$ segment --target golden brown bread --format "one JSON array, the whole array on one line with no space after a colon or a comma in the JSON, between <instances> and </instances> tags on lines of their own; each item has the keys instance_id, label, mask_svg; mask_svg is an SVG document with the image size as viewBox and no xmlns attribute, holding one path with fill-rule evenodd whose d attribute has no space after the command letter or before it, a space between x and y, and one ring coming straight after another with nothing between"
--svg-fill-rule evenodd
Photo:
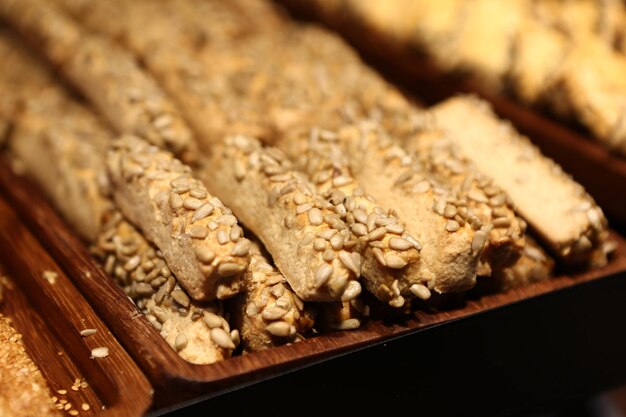
<instances>
[{"instance_id":1,"label":"golden brown bread","mask_svg":"<svg viewBox=\"0 0 626 417\"><path fill-rule=\"evenodd\" d=\"M224 197L226 203L249 229L257 235L272 256L277 267L287 280L297 295L305 301L328 301L354 298L360 294L361 287L357 279L361 269L361 257L356 248L357 242L352 239L349 228L332 210L331 204L315 192L315 188L304 175L294 170L290 162L281 152L274 148L263 148L259 141L245 136L232 136L214 147L212 155L200 175L213 192ZM316 239L330 240L336 235L342 236L342 244L336 247L315 245Z\"/></svg>"},{"instance_id":2,"label":"golden brown bread","mask_svg":"<svg viewBox=\"0 0 626 417\"><path fill-rule=\"evenodd\" d=\"M39 0L9 1L0 4L0 16L32 42L47 59L60 69L63 75L87 97L119 132L139 134L156 145L163 146L190 160L195 156L195 145L189 129L174 106L151 77L141 69L134 57L118 45L106 38L89 32L72 21L64 12L51 2Z\"/></svg>"},{"instance_id":3,"label":"golden brown bread","mask_svg":"<svg viewBox=\"0 0 626 417\"><path fill-rule=\"evenodd\" d=\"M259 245L253 242L251 263L244 276L247 291L238 297L232 309L232 319L236 326L240 330L241 340L247 351L260 351L275 346L297 342L303 339L310 331L314 323L314 319L310 307L305 306L303 302L293 291L283 276L261 252Z\"/></svg>"},{"instance_id":4,"label":"golden brown bread","mask_svg":"<svg viewBox=\"0 0 626 417\"><path fill-rule=\"evenodd\" d=\"M408 232L421 244L418 278L432 291L445 292L466 290L474 285L479 261L482 255L488 232L485 225L473 218L469 211L456 210L466 204L453 188L438 182L419 162L392 140L382 127L373 121L364 121L358 124L347 126L337 132L339 142L351 160L352 173L382 205L393 208L406 223ZM455 208L453 214L448 207Z\"/></svg>"},{"instance_id":5,"label":"golden brown bread","mask_svg":"<svg viewBox=\"0 0 626 417\"><path fill-rule=\"evenodd\" d=\"M107 166L112 186L112 194L117 205L125 216L142 231L148 240L161 250L169 267L194 300L208 300L229 298L242 290L241 277L250 262L250 242L245 238L236 218L228 208L217 198L210 195L202 182L194 178L190 168L177 159L169 152L161 150L134 136L124 136L115 142L107 157Z\"/></svg>"},{"instance_id":6,"label":"golden brown bread","mask_svg":"<svg viewBox=\"0 0 626 417\"><path fill-rule=\"evenodd\" d=\"M203 303L191 299L167 266L160 251L150 244L141 233L125 220L118 211L110 216L97 239L89 249L102 264L106 272L117 282L169 344L183 359L196 364L209 364L230 357L238 342L238 331L231 332L228 323L223 316L221 303L218 301Z\"/></svg>"},{"instance_id":7,"label":"golden brown bread","mask_svg":"<svg viewBox=\"0 0 626 417\"><path fill-rule=\"evenodd\" d=\"M542 155L540 151L508 124L497 118L486 103L471 97L455 97L435 106L431 111L432 120L427 122L444 131L460 150L464 156L470 160L486 175L490 176L495 184L506 191L518 213L524 218L554 254L564 261L575 263L582 262L605 263L602 246L608 235L606 219L590 195L552 160Z\"/></svg>"},{"instance_id":8,"label":"golden brown bread","mask_svg":"<svg viewBox=\"0 0 626 417\"><path fill-rule=\"evenodd\" d=\"M42 186L43 190L54 203L66 219L84 239L91 240L97 235L103 215L112 207L106 196L108 188L103 156L112 134L106 126L87 109L64 90L40 61L30 54L18 40L3 32L0 37L0 50L5 51L12 62L0 75L0 83L6 87L3 97L12 102L13 111L7 110L6 116L12 126L11 136L7 138L9 150L13 158L17 159L22 170Z\"/></svg>"}]
</instances>

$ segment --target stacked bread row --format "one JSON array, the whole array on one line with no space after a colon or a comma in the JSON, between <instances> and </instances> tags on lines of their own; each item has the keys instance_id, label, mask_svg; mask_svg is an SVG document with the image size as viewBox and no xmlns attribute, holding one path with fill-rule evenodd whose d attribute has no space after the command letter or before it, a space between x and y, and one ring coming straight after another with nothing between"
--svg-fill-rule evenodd
<instances>
[{"instance_id":1,"label":"stacked bread row","mask_svg":"<svg viewBox=\"0 0 626 417\"><path fill-rule=\"evenodd\" d=\"M394 309L409 307L411 299L428 300L432 295L472 289L479 275L506 288L549 277L552 260L527 234L528 224L541 244L563 264L603 265L608 250L606 220L592 198L555 164L475 98L455 98L426 111L416 107L360 61L357 55L337 37L319 28L290 21L266 1L171 0L166 2L112 0L107 2L20 0L0 4L0 17L34 46L74 91L67 90L11 33L1 33L0 46L13 60L0 79L10 100L0 107L0 119L10 126L5 141L17 167L36 180L76 230L89 242L96 257L175 350L193 363L210 363L232 355L240 341L248 351L301 340L312 328L355 329L369 315L369 303L381 303Z\"/></svg>"},{"instance_id":2,"label":"stacked bread row","mask_svg":"<svg viewBox=\"0 0 626 417\"><path fill-rule=\"evenodd\" d=\"M385 43L403 47L408 54L427 54L443 72L469 73L488 89L509 92L524 103L549 108L555 115L581 123L602 143L621 154L626 154L626 82L623 75L626 70L626 35L625 31L626 15L624 4L620 0L605 1L519 0L504 2L495 0L393 1L378 0L365 2L354 0L309 0L297 6L308 6L336 25L346 28L357 25Z\"/></svg>"}]
</instances>

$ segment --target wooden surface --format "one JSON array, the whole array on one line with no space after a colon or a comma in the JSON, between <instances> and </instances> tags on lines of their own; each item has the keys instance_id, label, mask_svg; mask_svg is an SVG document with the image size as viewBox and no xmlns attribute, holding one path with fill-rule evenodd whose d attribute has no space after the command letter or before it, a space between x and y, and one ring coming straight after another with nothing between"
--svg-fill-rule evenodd
<instances>
[{"instance_id":1,"label":"wooden surface","mask_svg":"<svg viewBox=\"0 0 626 417\"><path fill-rule=\"evenodd\" d=\"M5 290L5 300L0 306L0 312L11 318L17 331L23 335L23 341L28 352L42 372L52 392L59 400L66 399L82 415L121 417L142 415L151 403L152 390L146 378L67 277L61 268L48 254L29 231L17 218L14 212L4 200L0 199L0 241L1 263L6 266L13 285ZM95 359L90 357L92 348L107 347L110 351L108 357ZM76 390L71 389L77 378L84 378L89 387ZM79 332L85 329L96 329L97 333L83 338ZM51 271L57 274L52 282L43 278L44 271ZM81 409L82 404L88 404L91 408L87 412Z\"/></svg>"},{"instance_id":2,"label":"wooden surface","mask_svg":"<svg viewBox=\"0 0 626 417\"><path fill-rule=\"evenodd\" d=\"M31 183L14 175L5 163L0 163L0 192L20 214L20 218L29 226L91 303L115 335L147 374L157 390L155 398L157 408L171 405L200 396L214 396L237 387L263 380L284 372L307 366L368 345L401 336L409 337L421 329L502 307L521 300L626 271L626 243L622 237L612 234L619 245L615 255L605 268L558 278L503 294L486 295L460 301L451 308L440 310L433 308L417 312L414 316L395 323L374 321L358 331L340 332L312 338L297 344L237 357L211 365L192 365L183 360L170 348L129 300L104 273L89 255L84 244L77 239ZM3 250L3 258L9 253Z\"/></svg>"},{"instance_id":3,"label":"wooden surface","mask_svg":"<svg viewBox=\"0 0 626 417\"><path fill-rule=\"evenodd\" d=\"M397 85L410 97L425 105L431 105L457 94L466 93L478 95L491 103L496 113L512 122L519 131L528 136L545 154L556 161L579 182L585 186L604 210L614 226L626 231L626 197L623 192L626 182L626 156L614 155L582 128L555 119L538 109L532 109L503 94L491 91L469 76L444 74L426 58L410 48L388 41L385 36L359 24L346 16L328 16L317 10L306 7L307 2L295 0L277 0L298 18L317 21L336 31L358 50L366 61L380 71L384 76Z\"/></svg>"}]
</instances>

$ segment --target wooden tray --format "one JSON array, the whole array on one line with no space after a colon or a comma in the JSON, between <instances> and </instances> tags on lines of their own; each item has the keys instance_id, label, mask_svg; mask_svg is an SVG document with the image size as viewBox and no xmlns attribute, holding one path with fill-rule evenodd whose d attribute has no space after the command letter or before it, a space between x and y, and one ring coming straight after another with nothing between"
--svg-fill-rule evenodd
<instances>
[{"instance_id":1,"label":"wooden tray","mask_svg":"<svg viewBox=\"0 0 626 417\"><path fill-rule=\"evenodd\" d=\"M65 411L76 410L82 415L93 415L117 417L129 417L143 414L151 403L152 389L144 375L68 278L62 269L41 246L38 241L17 218L14 211L0 198L0 250L2 254L2 264L6 265L12 284L5 289L4 300L0 305L0 312L11 318L17 331L22 334L27 351L41 370L51 390L51 394L61 400L68 401L72 408ZM98 347L108 347L108 357L96 359L90 358L92 349ZM80 331L88 328L98 330L95 334L81 338ZM48 280L43 278L44 271L54 272L57 276ZM82 382L83 377L88 386L78 387L75 380ZM83 404L89 405L88 411L82 408Z\"/></svg>"},{"instance_id":2,"label":"wooden tray","mask_svg":"<svg viewBox=\"0 0 626 417\"><path fill-rule=\"evenodd\" d=\"M614 155L582 128L553 118L523 105L504 95L487 90L477 81L466 75L451 75L443 73L426 57L420 55L414 50L386 40L386 36L375 32L344 16L328 16L304 2L296 0L277 0L298 18L319 21L340 34L358 51L366 61L403 90L409 97L427 105L432 105L456 94L469 93L477 95L490 102L498 115L511 121L520 132L528 136L545 154L556 161L591 193L610 219L614 227L626 231L626 197L619 190L624 190L626 182L626 156Z\"/></svg>"},{"instance_id":3,"label":"wooden tray","mask_svg":"<svg viewBox=\"0 0 626 417\"><path fill-rule=\"evenodd\" d=\"M20 218L44 245L106 323L111 331L142 368L155 388L155 408L172 407L185 401L214 397L225 392L320 362L332 357L402 336L411 337L422 329L470 316L563 288L626 272L626 241L619 235L611 233L619 246L609 265L601 269L558 278L503 294L496 294L465 301L455 309L418 311L411 319L398 323L372 322L362 329L349 332L339 332L312 338L297 344L232 358L216 364L201 366L187 363L174 352L130 301L89 255L85 246L68 228L35 187L28 181L13 174L5 161L0 163L0 196L10 202ZM5 242L0 261L13 265L14 270L26 275L32 268L22 259L21 251L36 243L34 238L19 246L12 247L10 237ZM7 215L6 230L21 227L12 217ZM0 206L9 213L5 204ZM12 236L4 231L2 236ZM47 303L37 303L43 307Z\"/></svg>"}]
</instances>

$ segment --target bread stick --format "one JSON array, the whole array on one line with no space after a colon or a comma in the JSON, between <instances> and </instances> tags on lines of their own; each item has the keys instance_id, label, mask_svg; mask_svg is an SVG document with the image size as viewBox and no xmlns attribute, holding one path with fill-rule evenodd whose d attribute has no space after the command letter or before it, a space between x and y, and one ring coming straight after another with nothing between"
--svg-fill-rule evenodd
<instances>
[{"instance_id":1,"label":"bread stick","mask_svg":"<svg viewBox=\"0 0 626 417\"><path fill-rule=\"evenodd\" d=\"M112 185L114 200L124 215L141 230L143 234L161 250L168 265L192 298L198 300L224 299L242 291L241 276L250 262L249 250L250 242L243 237L243 231L229 209L225 207L219 199L209 194L203 184L192 176L190 168L174 158L172 154L161 150L134 136L124 136L115 142L107 158L107 166Z\"/></svg>"},{"instance_id":2,"label":"bread stick","mask_svg":"<svg viewBox=\"0 0 626 417\"><path fill-rule=\"evenodd\" d=\"M166 147L177 154L187 158L195 156L195 145L189 129L174 106L151 77L143 71L130 53L106 38L89 32L73 22L62 10L52 3L41 0L10 1L0 4L0 16L24 35L32 39L34 44L63 74L66 78L94 103L119 133L133 133L141 136L158 146Z\"/></svg>"},{"instance_id":3,"label":"bread stick","mask_svg":"<svg viewBox=\"0 0 626 417\"><path fill-rule=\"evenodd\" d=\"M479 168L464 156L460 148L440 130L434 129L419 132L403 142L404 146L413 156L431 175L436 182L450 188L466 201L466 208L458 207L454 210L447 206L443 213L449 217L464 216L466 212L472 214L474 221L478 220L484 229L489 231L482 257L483 268L478 275L486 275L511 265L520 257L525 244L526 222L517 217L505 191L494 184L492 180L481 172Z\"/></svg>"},{"instance_id":4,"label":"bread stick","mask_svg":"<svg viewBox=\"0 0 626 417\"><path fill-rule=\"evenodd\" d=\"M137 305L173 349L177 351L182 358L194 364L209 364L230 357L238 341L238 332L231 333L228 323L222 315L222 307L219 301L201 303L191 299L167 266L161 252L149 243L138 230L125 220L119 212L114 212L107 221L98 238L90 248L95 257L103 264L105 270Z\"/></svg>"},{"instance_id":5,"label":"bread stick","mask_svg":"<svg viewBox=\"0 0 626 417\"><path fill-rule=\"evenodd\" d=\"M298 166L310 176L318 192L332 204L335 212L350 228L353 239L358 240L358 248L363 259L361 268L362 280L369 291L382 301L396 307L403 307L405 299L414 297L413 291L419 288L428 291L424 285L425 281L419 276L419 251L422 245L406 231L406 226L393 210L381 207L373 196L367 194L366 189L352 176L349 159L343 154L336 133L314 128L308 138L287 140L280 144L294 159L298 158ZM336 244L332 239L328 244L332 246Z\"/></svg>"},{"instance_id":6,"label":"bread stick","mask_svg":"<svg viewBox=\"0 0 626 417\"><path fill-rule=\"evenodd\" d=\"M496 185L506 190L516 210L538 234L543 242L562 260L575 263L588 261L598 252L607 236L607 222L601 210L579 184L574 181L550 159L544 156L524 137L520 135L510 126L496 117L486 103L473 98L457 97L446 101L433 108L432 113L435 126L443 130L467 158L473 162L484 174L490 176Z\"/></svg>"},{"instance_id":7,"label":"bread stick","mask_svg":"<svg viewBox=\"0 0 626 417\"><path fill-rule=\"evenodd\" d=\"M272 256L277 267L285 277L297 295L304 301L328 301L355 298L362 290L357 279L361 270L361 257L356 249L357 243L351 236L349 228L332 210L331 204L315 192L315 188L304 175L294 170L283 154L275 148L263 148L258 140L242 136L227 137L223 144L216 146L201 175L212 192L223 197L227 204L249 229L257 235ZM343 244L334 248L325 244L336 235L341 236ZM318 240L325 245L316 245Z\"/></svg>"},{"instance_id":8,"label":"bread stick","mask_svg":"<svg viewBox=\"0 0 626 417\"><path fill-rule=\"evenodd\" d=\"M258 351L267 349L274 346L300 341L311 329L314 323L314 317L301 300L291 289L284 276L273 266L269 262L261 252L257 244L253 242L251 251L252 256L250 265L244 275L247 291L238 297L232 311L232 318L240 332L242 343L247 351Z\"/></svg>"},{"instance_id":9,"label":"bread stick","mask_svg":"<svg viewBox=\"0 0 626 417\"><path fill-rule=\"evenodd\" d=\"M466 290L474 285L478 264L483 252L489 230L468 211L457 209L466 206L467 202L452 189L437 183L427 171L403 149L392 141L377 123L367 121L346 127L337 133L346 154L350 156L353 176L363 184L367 184L368 190L381 204L393 208L406 223L407 230L421 244L420 257L420 276L430 291L445 292ZM456 212L449 214L448 206Z\"/></svg>"}]
</instances>

